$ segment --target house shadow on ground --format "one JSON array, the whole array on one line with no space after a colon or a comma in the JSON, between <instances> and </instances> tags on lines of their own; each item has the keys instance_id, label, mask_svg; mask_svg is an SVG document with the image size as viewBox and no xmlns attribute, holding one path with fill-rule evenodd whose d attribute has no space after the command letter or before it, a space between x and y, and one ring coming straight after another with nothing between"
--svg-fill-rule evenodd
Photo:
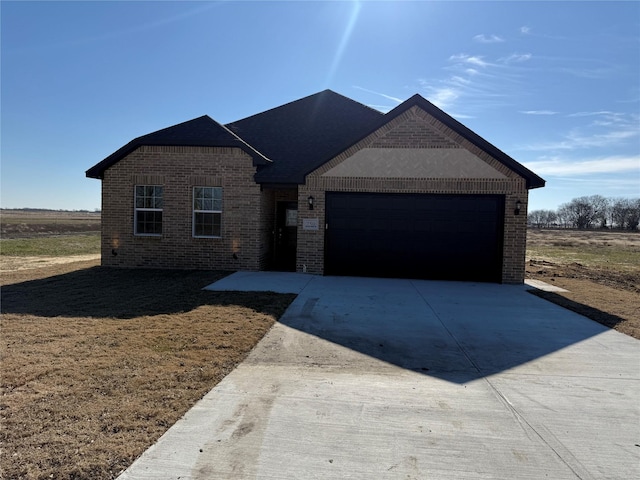
<instances>
[{"instance_id":1,"label":"house shadow on ground","mask_svg":"<svg viewBox=\"0 0 640 480\"><path fill-rule=\"evenodd\" d=\"M135 269L112 268L98 266L45 278L4 285L1 289L1 313L23 314L44 317L94 318L110 318L129 319L143 316L166 315L188 312L202 305L235 305L247 307L262 313L278 316L282 310L282 302L290 303L294 296L271 293L221 292L201 291L203 287L225 276L230 272L221 272L181 270Z\"/></svg>"},{"instance_id":2,"label":"house shadow on ground","mask_svg":"<svg viewBox=\"0 0 640 480\"><path fill-rule=\"evenodd\" d=\"M349 280L336 277L329 279L325 277L313 281L294 302L280 322L292 328L332 343L336 351L326 356L336 358L341 346L363 355L351 355L349 362L353 365L375 361L380 361L409 370L457 383L464 383L519 367L529 372L565 373L576 366L574 360L601 363L604 359L593 359L585 346L583 341L608 331L607 327L530 294L521 286L455 282L367 279ZM323 358L319 352L315 352L311 343L292 353L303 359L308 355L311 362L331 364L331 358ZM325 294L317 295L312 286L314 282L335 282L331 287L320 289ZM611 316L610 321L614 323L622 319Z\"/></svg>"},{"instance_id":3,"label":"house shadow on ground","mask_svg":"<svg viewBox=\"0 0 640 480\"><path fill-rule=\"evenodd\" d=\"M606 327L528 293L523 287L476 283L336 277L315 277L281 318L280 323L306 334L310 341L284 346L280 344L268 346L277 360L305 364L367 367L372 362L383 362L387 364L456 383L464 383L526 365L537 359L534 372L569 373L575 360L602 365L608 361L604 358L592 358L592 352L582 347L583 341L608 331ZM220 292L202 291L203 287L226 276L226 272L132 269L93 267L47 278L6 285L1 290L1 311L5 313L50 317L130 319L143 316L179 314L193 310L202 305L239 305L277 317L296 295L267 292ZM609 326L621 320L610 315Z\"/></svg>"}]
</instances>

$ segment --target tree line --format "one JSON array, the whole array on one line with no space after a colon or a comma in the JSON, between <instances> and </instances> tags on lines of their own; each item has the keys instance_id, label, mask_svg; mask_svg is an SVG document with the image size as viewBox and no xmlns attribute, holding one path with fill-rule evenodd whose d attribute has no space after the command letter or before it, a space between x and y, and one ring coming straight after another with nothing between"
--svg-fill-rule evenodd
<instances>
[{"instance_id":1,"label":"tree line","mask_svg":"<svg viewBox=\"0 0 640 480\"><path fill-rule=\"evenodd\" d=\"M597 228L626 230L633 231L637 230L640 223L640 198L607 198L600 195L594 195L575 198L567 203L562 204L557 210L534 210L528 213L528 226L538 228L563 228L592 229Z\"/></svg>"}]
</instances>

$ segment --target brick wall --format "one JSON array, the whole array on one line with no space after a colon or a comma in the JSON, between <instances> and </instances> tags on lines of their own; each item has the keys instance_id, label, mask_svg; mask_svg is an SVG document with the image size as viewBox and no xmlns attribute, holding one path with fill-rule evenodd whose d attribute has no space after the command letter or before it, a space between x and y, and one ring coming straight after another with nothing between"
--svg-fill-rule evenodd
<instances>
[{"instance_id":1,"label":"brick wall","mask_svg":"<svg viewBox=\"0 0 640 480\"><path fill-rule=\"evenodd\" d=\"M105 171L102 183L102 264L108 266L199 269L259 270L269 255L269 237L270 227L266 225L264 212L272 210L273 198L262 194L253 179L256 170L249 155L237 148L142 146ZM222 238L193 238L192 231L193 186L223 187ZM162 185L164 201L162 235L158 237L134 235L134 185Z\"/></svg>"},{"instance_id":2,"label":"brick wall","mask_svg":"<svg viewBox=\"0 0 640 480\"><path fill-rule=\"evenodd\" d=\"M417 107L415 106L307 176L305 185L299 187L298 196L299 210L297 271L305 270L309 273L324 274L324 241L325 191L451 194L497 194L505 196L505 213L502 276L503 283L522 283L524 279L526 236L526 211L528 196L525 180L496 160ZM454 145L468 150L508 177L503 179L447 178L385 178L363 177L323 177L323 173L327 172L362 148L453 148ZM302 223L305 218L318 218L320 225L319 231L302 230ZM519 216L514 214L516 200L522 201L522 209ZM314 197L314 210L308 210L307 199L310 195Z\"/></svg>"}]
</instances>

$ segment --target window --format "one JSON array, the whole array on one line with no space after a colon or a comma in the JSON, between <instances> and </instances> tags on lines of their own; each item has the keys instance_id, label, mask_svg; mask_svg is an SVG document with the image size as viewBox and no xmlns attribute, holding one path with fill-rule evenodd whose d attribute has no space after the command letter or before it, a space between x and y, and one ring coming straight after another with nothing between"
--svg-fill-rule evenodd
<instances>
[{"instance_id":1,"label":"window","mask_svg":"<svg viewBox=\"0 0 640 480\"><path fill-rule=\"evenodd\" d=\"M151 235L158 236L162 234L163 195L163 186L135 186L135 215L134 222L136 235Z\"/></svg>"},{"instance_id":2,"label":"window","mask_svg":"<svg viewBox=\"0 0 640 480\"><path fill-rule=\"evenodd\" d=\"M193 237L221 237L222 200L222 187L194 187L193 194Z\"/></svg>"}]
</instances>

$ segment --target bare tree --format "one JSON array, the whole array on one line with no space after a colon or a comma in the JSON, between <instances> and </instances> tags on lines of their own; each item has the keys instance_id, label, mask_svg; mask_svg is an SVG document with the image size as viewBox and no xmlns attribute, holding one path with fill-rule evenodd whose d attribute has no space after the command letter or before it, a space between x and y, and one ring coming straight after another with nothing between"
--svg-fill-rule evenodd
<instances>
[{"instance_id":1,"label":"bare tree","mask_svg":"<svg viewBox=\"0 0 640 480\"><path fill-rule=\"evenodd\" d=\"M557 215L555 211L551 210L535 210L528 213L528 225L532 227L539 228L551 228L556 223L557 219Z\"/></svg>"},{"instance_id":2,"label":"bare tree","mask_svg":"<svg viewBox=\"0 0 640 480\"><path fill-rule=\"evenodd\" d=\"M616 228L630 230L637 230L640 224L640 198L633 199L625 198L607 198L600 195L593 195L576 198L567 203L562 204L556 211L550 210L534 210L529 212L527 220L529 226L537 228L550 228L554 226L583 229L594 228Z\"/></svg>"},{"instance_id":3,"label":"bare tree","mask_svg":"<svg viewBox=\"0 0 640 480\"><path fill-rule=\"evenodd\" d=\"M595 218L595 214L594 209L588 197L580 197L574 199L570 202L561 205L560 208L563 212L565 219L572 228L585 229L589 228L593 225Z\"/></svg>"},{"instance_id":4,"label":"bare tree","mask_svg":"<svg viewBox=\"0 0 640 480\"><path fill-rule=\"evenodd\" d=\"M611 200L599 195L591 195L593 196L586 197L590 203L593 210L593 226L600 228L607 228L607 223L608 215L610 208Z\"/></svg>"},{"instance_id":5,"label":"bare tree","mask_svg":"<svg viewBox=\"0 0 640 480\"><path fill-rule=\"evenodd\" d=\"M559 212L562 211L562 215L564 219L570 226L580 229L586 229L595 227L602 228L606 228L609 214L610 204L610 200L600 195L593 195L576 198L569 202L561 205Z\"/></svg>"},{"instance_id":6,"label":"bare tree","mask_svg":"<svg viewBox=\"0 0 640 480\"><path fill-rule=\"evenodd\" d=\"M611 210L611 222L616 228L625 229L627 224L627 214L628 209L629 199L623 198L618 198L613 200Z\"/></svg>"},{"instance_id":7,"label":"bare tree","mask_svg":"<svg viewBox=\"0 0 640 480\"><path fill-rule=\"evenodd\" d=\"M640 222L640 198L636 199L620 198L612 200L611 213L611 218L614 225L620 229L633 230L637 229Z\"/></svg>"},{"instance_id":8,"label":"bare tree","mask_svg":"<svg viewBox=\"0 0 640 480\"><path fill-rule=\"evenodd\" d=\"M545 228L550 228L556 224L558 216L556 212L552 210L543 210L543 214L542 219Z\"/></svg>"},{"instance_id":9,"label":"bare tree","mask_svg":"<svg viewBox=\"0 0 640 480\"><path fill-rule=\"evenodd\" d=\"M543 220L544 210L533 210L528 213L527 222L529 226L537 228L541 228L543 224Z\"/></svg>"},{"instance_id":10,"label":"bare tree","mask_svg":"<svg viewBox=\"0 0 640 480\"><path fill-rule=\"evenodd\" d=\"M564 228L571 228L571 216L567 204L562 204L558 209L556 213L557 217L557 221L558 225Z\"/></svg>"},{"instance_id":11,"label":"bare tree","mask_svg":"<svg viewBox=\"0 0 640 480\"><path fill-rule=\"evenodd\" d=\"M627 227L630 230L635 230L639 228L640 222L640 198L636 198L638 199L631 200L631 204L629 217Z\"/></svg>"}]
</instances>

